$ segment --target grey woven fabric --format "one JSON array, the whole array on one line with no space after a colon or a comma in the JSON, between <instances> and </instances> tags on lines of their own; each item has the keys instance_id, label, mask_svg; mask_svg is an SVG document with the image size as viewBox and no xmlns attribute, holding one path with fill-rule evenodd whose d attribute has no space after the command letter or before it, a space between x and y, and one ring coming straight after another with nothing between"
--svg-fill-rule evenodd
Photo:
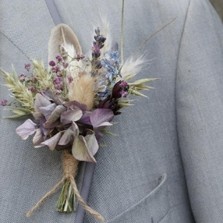
<instances>
[{"instance_id":1,"label":"grey woven fabric","mask_svg":"<svg viewBox=\"0 0 223 223\"><path fill-rule=\"evenodd\" d=\"M122 223L200 223L221 222L223 202L223 165L221 161L223 141L221 135L223 131L222 77L223 67L223 41L222 24L208 1L204 0L175 0L166 2L161 0L140 1L127 0L125 4L125 56L144 53L148 63L139 77L159 77L152 85L156 88L145 93L150 97L137 99L134 107L129 108L116 118L117 123L111 129L117 136L106 136L103 140L104 145L97 154L97 162L90 191L88 202L106 218L107 222ZM24 223L28 222L43 223L75 222L75 214L68 215L58 214L54 209L58 194L49 199L37 213L30 219L25 218L24 214L61 176L60 154L51 152L45 148L33 149L31 141L23 142L15 133L15 128L22 122L0 119L0 130L0 222L9 223ZM47 44L50 31L54 23L45 1L11 1L2 0L0 7L0 65L9 71L12 62L19 73L23 71L22 65L28 62L28 58L41 58L46 61L47 55ZM98 25L99 15L105 15L110 23L113 39L120 41L120 22L121 0L84 0L55 0L55 5L64 23L68 24L76 32L85 53L90 49L94 25ZM171 24L157 34L144 45L145 40L164 25L174 20ZM0 86L0 98L8 98L8 92L4 86ZM82 222L87 223L97 222L87 214ZM80 188L84 178L80 173L78 180ZM0 115L7 113L0 110Z\"/></svg>"},{"instance_id":2,"label":"grey woven fabric","mask_svg":"<svg viewBox=\"0 0 223 223\"><path fill-rule=\"evenodd\" d=\"M222 222L223 216L223 185L223 167L222 163L223 151L223 140L222 136L223 130L223 121L222 117L223 111L223 90L222 86L223 80L223 29L223 25L219 22L219 29L212 29L217 24L209 18L213 15L213 11L207 4L191 1L185 26L180 48L177 77L177 89L176 94L179 138L182 155L189 191L191 204L195 217L198 222ZM201 39L198 29L201 29L203 34ZM203 11L196 11L198 7Z\"/></svg>"}]
</instances>

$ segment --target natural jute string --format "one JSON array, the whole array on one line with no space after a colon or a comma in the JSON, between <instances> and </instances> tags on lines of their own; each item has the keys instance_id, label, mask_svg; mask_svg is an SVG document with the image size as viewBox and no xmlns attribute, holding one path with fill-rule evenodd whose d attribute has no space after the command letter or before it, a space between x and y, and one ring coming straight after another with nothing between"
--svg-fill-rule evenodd
<instances>
[{"instance_id":1,"label":"natural jute string","mask_svg":"<svg viewBox=\"0 0 223 223\"><path fill-rule=\"evenodd\" d=\"M88 206L81 196L78 190L75 180L76 174L77 176L78 165L79 161L74 158L72 154L71 154L66 150L65 149L62 155L63 169L64 174L62 179L48 192L27 212L26 216L29 217L34 213L34 211L38 209L45 201L48 198L58 191L58 189L60 189L63 184L65 180L69 180L71 184L74 191L74 193L79 203L84 209L87 212L100 222L105 222L105 220L103 216L96 211L92 209L92 208Z\"/></svg>"}]
</instances>

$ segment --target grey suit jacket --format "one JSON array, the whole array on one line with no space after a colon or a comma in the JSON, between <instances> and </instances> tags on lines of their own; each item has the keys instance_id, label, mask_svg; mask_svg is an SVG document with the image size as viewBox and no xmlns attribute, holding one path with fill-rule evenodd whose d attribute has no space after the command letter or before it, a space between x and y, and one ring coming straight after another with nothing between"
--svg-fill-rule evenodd
<instances>
[{"instance_id":1,"label":"grey suit jacket","mask_svg":"<svg viewBox=\"0 0 223 223\"><path fill-rule=\"evenodd\" d=\"M141 77L159 77L152 85L156 88L147 93L149 99L135 100L135 105L116 118L117 124L111 129L117 136L106 136L103 141L106 146L99 150L87 202L102 214L109 223L219 223L223 222L223 136L223 33L222 24L208 0L174 0L170 1L156 0L125 0L125 57L138 53L145 40L168 22L175 20L146 43L143 52L148 60L148 65L141 74ZM9 71L12 62L19 73L23 72L23 64L28 62L32 58L47 60L47 45L51 27L60 22L68 24L76 32L85 53L90 47L92 40L92 31L101 14L106 16L110 22L112 35L115 41L120 39L120 22L121 0L79 0L32 1L28 0L18 1L2 0L0 4L0 66ZM52 196L31 219L27 219L24 214L61 176L60 154L52 152L45 148L34 150L31 141L22 142L15 132L15 128L22 122L0 119L0 223L57 223L61 222L94 223L94 219L87 215L81 220L82 211L78 208L78 213L67 215L57 213L54 207L58 195ZM79 189L87 196L83 185L89 182L93 165L81 165L78 180ZM1 84L0 89L0 98L8 98L8 91ZM1 109L1 116L5 112Z\"/></svg>"}]
</instances>

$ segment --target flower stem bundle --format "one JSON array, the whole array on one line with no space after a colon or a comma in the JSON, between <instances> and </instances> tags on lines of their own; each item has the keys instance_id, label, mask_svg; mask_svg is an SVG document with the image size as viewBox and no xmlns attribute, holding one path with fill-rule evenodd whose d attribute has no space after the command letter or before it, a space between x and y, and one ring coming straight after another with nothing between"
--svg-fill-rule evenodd
<instances>
[{"instance_id":1,"label":"flower stem bundle","mask_svg":"<svg viewBox=\"0 0 223 223\"><path fill-rule=\"evenodd\" d=\"M61 180L49 191L27 212L26 216L29 217L43 204L45 200L55 193L62 187L62 190L59 198L57 204L57 211L65 213L69 213L74 211L75 204L75 200L77 199L79 203L85 210L87 212L93 216L100 222L104 222L104 220L103 216L93 209L87 205L81 196L78 189L75 181L75 177L77 173L79 161L74 158L67 150L64 150L62 155L63 169L63 176Z\"/></svg>"}]
</instances>

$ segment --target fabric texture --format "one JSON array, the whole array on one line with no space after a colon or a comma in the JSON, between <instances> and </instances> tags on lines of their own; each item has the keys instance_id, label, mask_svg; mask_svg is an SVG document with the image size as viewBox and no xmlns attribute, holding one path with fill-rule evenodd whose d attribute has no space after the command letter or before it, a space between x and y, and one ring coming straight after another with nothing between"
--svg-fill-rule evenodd
<instances>
[{"instance_id":1,"label":"fabric texture","mask_svg":"<svg viewBox=\"0 0 223 223\"><path fill-rule=\"evenodd\" d=\"M218 23L219 29L213 29L217 24L209 18L216 12L204 2L195 1L191 1L188 11L188 13L184 28L184 33L182 38L178 62L177 83L177 91L176 95L178 128L180 145L192 208L197 222L222 222L223 216L223 186L223 167L222 162L223 152L222 148L223 144L223 140L222 136L223 130L223 121L222 117L223 111L223 90L222 86L223 78L223 30L223 26L219 19ZM204 33L203 38L200 37L199 28ZM202 9L197 12L197 8ZM198 23L193 23L195 19ZM205 18L203 14L207 15Z\"/></svg>"},{"instance_id":2,"label":"fabric texture","mask_svg":"<svg viewBox=\"0 0 223 223\"><path fill-rule=\"evenodd\" d=\"M222 24L215 11L207 0L175 0L166 2L162 0L143 0L139 2L128 0L125 4L125 57L144 54L148 61L140 77L156 77L160 78L153 83L154 89L145 93L150 97L134 101L135 105L116 118L117 123L111 129L117 136L106 136L96 157L97 161L89 194L88 203L105 217L108 223L200 223L221 222L223 197L222 176L223 166L221 161L223 141L221 135L223 128L222 118L223 110L222 98L223 42ZM61 172L60 153L53 153L46 148L34 149L31 141L22 141L15 133L15 128L22 122L0 119L0 205L1 209L0 222L9 223L33 222L38 223L80 222L75 221L75 214L68 215L60 214L55 211L55 205L58 194L49 199L32 218L27 219L24 214L33 204L59 180ZM46 61L48 40L51 28L59 21L53 20L47 3L43 0L32 2L27 0L10 2L3 0L0 5L0 66L9 71L12 62L18 73L23 72L23 64L28 62L29 58L42 59ZM69 25L76 32L85 53L91 48L94 27L99 25L100 17L106 16L110 24L113 39L120 41L121 0L97 0L93 2L89 0L55 0L54 4L63 22ZM0 98L8 98L8 91L1 84L0 89ZM82 167L78 178L79 189L84 182L83 168ZM147 42L148 38L167 23L171 23ZM97 222L87 214L82 222L91 223ZM0 116L8 114L0 109Z\"/></svg>"}]
</instances>

